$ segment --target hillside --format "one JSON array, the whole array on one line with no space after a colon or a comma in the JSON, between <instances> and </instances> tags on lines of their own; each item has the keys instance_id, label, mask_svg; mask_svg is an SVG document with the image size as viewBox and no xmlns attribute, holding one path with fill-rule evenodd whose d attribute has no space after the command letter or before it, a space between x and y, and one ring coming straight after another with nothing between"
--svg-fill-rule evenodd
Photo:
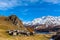
<instances>
[{"instance_id":1,"label":"hillside","mask_svg":"<svg viewBox=\"0 0 60 40\"><path fill-rule=\"evenodd\" d=\"M6 30L17 30L18 28L19 30L26 30L27 31L27 30L30 30L30 31L34 29L31 29L28 26L27 29L23 26L22 21L17 18L16 15L11 15L11 16L5 17L5 16L0 16L0 40L50 40L49 39L44 37L44 35L50 38L52 36L48 34L47 35L44 34L44 35L43 34L38 34L38 35L37 34L33 36L24 36L24 35L19 35L19 36L11 36L6 33ZM37 36L39 36L37 37ZM44 39L43 39L44 38Z\"/></svg>"},{"instance_id":2,"label":"hillside","mask_svg":"<svg viewBox=\"0 0 60 40\"><path fill-rule=\"evenodd\" d=\"M17 16L13 15L12 15L8 17L2 16L0 16L0 29L9 30L19 29L20 30L26 30L26 29L23 25L21 20L19 20ZM15 17L16 17L16 18L15 19Z\"/></svg>"},{"instance_id":3,"label":"hillside","mask_svg":"<svg viewBox=\"0 0 60 40\"><path fill-rule=\"evenodd\" d=\"M2 28L8 30L8 29L20 29L20 28L18 28L18 25L17 24L19 24L19 27L21 27L21 29L24 29L24 27L21 21L18 18L16 18L17 24L15 25L15 24L13 24L13 20L15 19L13 18L14 17L14 15L11 15L11 18L13 18L12 20L11 19L8 19L9 17L2 16L0 17L0 28ZM2 27L2 26L5 26L5 27ZM7 19L8 19L8 20Z\"/></svg>"}]
</instances>

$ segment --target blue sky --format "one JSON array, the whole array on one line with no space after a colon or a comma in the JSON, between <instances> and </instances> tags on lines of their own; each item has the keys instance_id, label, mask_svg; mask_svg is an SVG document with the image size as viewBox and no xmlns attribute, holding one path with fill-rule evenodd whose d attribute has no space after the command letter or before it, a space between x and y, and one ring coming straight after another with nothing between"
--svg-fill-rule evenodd
<instances>
[{"instance_id":1,"label":"blue sky","mask_svg":"<svg viewBox=\"0 0 60 40\"><path fill-rule=\"evenodd\" d=\"M0 0L0 15L7 16L14 14L18 16L22 21L31 21L36 18L39 18L43 16L49 16L47 15L54 16L60 16L60 0Z\"/></svg>"}]
</instances>

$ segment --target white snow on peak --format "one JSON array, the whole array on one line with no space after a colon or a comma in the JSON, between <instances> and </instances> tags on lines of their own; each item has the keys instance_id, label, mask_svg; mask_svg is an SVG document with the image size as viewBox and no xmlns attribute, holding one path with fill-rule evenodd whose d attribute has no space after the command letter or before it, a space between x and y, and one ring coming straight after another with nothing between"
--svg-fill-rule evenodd
<instances>
[{"instance_id":1,"label":"white snow on peak","mask_svg":"<svg viewBox=\"0 0 60 40\"><path fill-rule=\"evenodd\" d=\"M52 24L56 25L60 25L60 16L42 16L44 17L34 19L34 20L26 22L23 22L23 24L28 25L32 25L43 24L51 25Z\"/></svg>"}]
</instances>

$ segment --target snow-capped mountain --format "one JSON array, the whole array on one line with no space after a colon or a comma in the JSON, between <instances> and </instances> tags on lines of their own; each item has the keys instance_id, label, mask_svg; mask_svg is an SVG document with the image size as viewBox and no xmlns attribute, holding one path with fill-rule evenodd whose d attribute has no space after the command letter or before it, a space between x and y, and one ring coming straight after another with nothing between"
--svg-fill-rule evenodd
<instances>
[{"instance_id":1,"label":"snow-capped mountain","mask_svg":"<svg viewBox=\"0 0 60 40\"><path fill-rule=\"evenodd\" d=\"M38 25L43 24L52 25L50 24L56 25L60 25L60 16L42 16L44 17L34 19L34 20L27 22L23 22L24 25L35 25L40 24Z\"/></svg>"}]
</instances>

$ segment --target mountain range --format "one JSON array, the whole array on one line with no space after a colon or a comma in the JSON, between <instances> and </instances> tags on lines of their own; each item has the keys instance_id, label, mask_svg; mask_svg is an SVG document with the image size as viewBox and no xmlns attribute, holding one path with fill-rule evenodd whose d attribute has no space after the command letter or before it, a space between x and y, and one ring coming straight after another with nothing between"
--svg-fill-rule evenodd
<instances>
[{"instance_id":1,"label":"mountain range","mask_svg":"<svg viewBox=\"0 0 60 40\"><path fill-rule=\"evenodd\" d=\"M60 25L60 16L42 16L44 17L34 19L34 20L26 22L23 22L24 25L38 25L43 24L52 25L50 24L56 25Z\"/></svg>"},{"instance_id":2,"label":"mountain range","mask_svg":"<svg viewBox=\"0 0 60 40\"><path fill-rule=\"evenodd\" d=\"M29 26L33 28L38 31L60 31L60 16L42 16L44 17L34 19L33 21L26 22L22 23L26 26Z\"/></svg>"}]
</instances>

